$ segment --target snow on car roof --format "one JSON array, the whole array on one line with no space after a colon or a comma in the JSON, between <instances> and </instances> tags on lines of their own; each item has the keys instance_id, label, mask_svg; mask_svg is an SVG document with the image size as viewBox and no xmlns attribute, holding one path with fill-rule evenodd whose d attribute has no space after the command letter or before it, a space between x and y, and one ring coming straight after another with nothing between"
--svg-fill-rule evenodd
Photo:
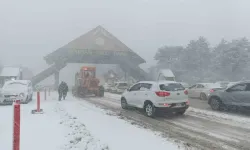
<instances>
[{"instance_id":1,"label":"snow on car roof","mask_svg":"<svg viewBox=\"0 0 250 150\"><path fill-rule=\"evenodd\" d=\"M1 72L0 75L1 76L9 77L12 76L18 76L20 73L20 68L16 67L4 67Z\"/></svg>"}]
</instances>

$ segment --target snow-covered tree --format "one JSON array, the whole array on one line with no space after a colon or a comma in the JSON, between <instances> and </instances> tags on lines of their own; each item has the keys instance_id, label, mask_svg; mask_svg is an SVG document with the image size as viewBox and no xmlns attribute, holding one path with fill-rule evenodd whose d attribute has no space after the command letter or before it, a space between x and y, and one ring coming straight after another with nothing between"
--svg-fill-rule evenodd
<instances>
[{"instance_id":1,"label":"snow-covered tree","mask_svg":"<svg viewBox=\"0 0 250 150\"><path fill-rule=\"evenodd\" d=\"M250 44L248 40L245 38L241 38L243 39L236 40L232 40L232 42L228 42L220 43L216 48L216 50L218 54L217 58L218 66L221 71L222 75L226 75L232 80L237 78L237 76L243 76L244 72L244 70L248 67L249 59L248 55L249 51Z\"/></svg>"}]
</instances>

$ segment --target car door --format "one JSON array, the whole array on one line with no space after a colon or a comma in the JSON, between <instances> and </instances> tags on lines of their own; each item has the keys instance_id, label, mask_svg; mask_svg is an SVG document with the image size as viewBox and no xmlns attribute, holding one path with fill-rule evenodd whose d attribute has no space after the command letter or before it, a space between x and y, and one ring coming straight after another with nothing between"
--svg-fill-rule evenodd
<instances>
[{"instance_id":1,"label":"car door","mask_svg":"<svg viewBox=\"0 0 250 150\"><path fill-rule=\"evenodd\" d=\"M137 96L138 93L140 89L141 85L141 83L138 83L134 85L127 91L126 95L125 99L126 98L128 104L134 106L136 106L136 102L138 97Z\"/></svg>"},{"instance_id":2,"label":"car door","mask_svg":"<svg viewBox=\"0 0 250 150\"><path fill-rule=\"evenodd\" d=\"M246 97L246 96L249 91L246 91L247 85L248 84L242 83L238 84L237 84L226 90L226 96L225 94L226 103L232 105L244 106L246 101L246 99L248 99L248 97Z\"/></svg>"},{"instance_id":3,"label":"car door","mask_svg":"<svg viewBox=\"0 0 250 150\"><path fill-rule=\"evenodd\" d=\"M140 89L137 94L137 97L134 103L135 103L135 105L139 108L143 108L144 102L146 100L150 100L150 91L152 90L150 90L152 86L152 84L146 83L141 83Z\"/></svg>"},{"instance_id":4,"label":"car door","mask_svg":"<svg viewBox=\"0 0 250 150\"><path fill-rule=\"evenodd\" d=\"M190 97L194 97L194 95L195 89L197 85L196 84L188 88L188 96Z\"/></svg>"},{"instance_id":5,"label":"car door","mask_svg":"<svg viewBox=\"0 0 250 150\"><path fill-rule=\"evenodd\" d=\"M201 92L204 91L205 86L201 84L197 84L197 85L194 92L194 97L200 97Z\"/></svg>"}]
</instances>

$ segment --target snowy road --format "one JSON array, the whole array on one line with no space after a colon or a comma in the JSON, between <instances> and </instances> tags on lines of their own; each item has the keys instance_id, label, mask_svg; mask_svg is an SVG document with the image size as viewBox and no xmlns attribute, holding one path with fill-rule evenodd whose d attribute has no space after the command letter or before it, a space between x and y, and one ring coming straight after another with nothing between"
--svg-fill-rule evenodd
<instances>
[{"instance_id":1,"label":"snowy road","mask_svg":"<svg viewBox=\"0 0 250 150\"><path fill-rule=\"evenodd\" d=\"M228 114L193 108L192 107L187 111L186 115L177 117L175 116L171 116L161 117L156 119L152 119L144 116L142 113L135 110L122 110L120 107L119 95L106 93L105 98L87 98L86 100L107 109L111 110L120 116L136 122L137 123L153 130L162 132L164 136L165 135L184 141L189 145L204 149L235 149L250 150L250 119L246 117L236 115Z\"/></svg>"},{"instance_id":2,"label":"snowy road","mask_svg":"<svg viewBox=\"0 0 250 150\"><path fill-rule=\"evenodd\" d=\"M110 111L101 109L90 103L80 100L80 101L70 95L68 96L67 100L61 102L57 101L57 95L55 92L45 100L42 96L41 107L44 111L44 114L31 114L31 110L35 108L36 105L35 100L30 103L25 105L21 105L21 133L20 150L97 150L137 150L141 149L146 150L150 150L154 149L161 150L169 149L174 150L190 149L191 147L176 142L170 139L163 138L156 132L151 131L151 130L136 126L132 123L123 119L121 116L117 116ZM0 106L0 150L12 150L12 145L13 110L12 106Z\"/></svg>"}]
</instances>

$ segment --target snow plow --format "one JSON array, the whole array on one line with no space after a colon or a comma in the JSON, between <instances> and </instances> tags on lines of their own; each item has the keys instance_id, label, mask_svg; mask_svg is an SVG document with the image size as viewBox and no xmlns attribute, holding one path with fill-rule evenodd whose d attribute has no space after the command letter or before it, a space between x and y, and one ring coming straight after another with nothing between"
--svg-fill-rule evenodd
<instances>
[{"instance_id":1,"label":"snow plow","mask_svg":"<svg viewBox=\"0 0 250 150\"><path fill-rule=\"evenodd\" d=\"M80 72L77 72L75 75L75 85L72 92L73 92L73 95L79 97L84 97L88 95L94 95L98 97L103 97L104 95L104 87L99 85L100 81L97 77L96 79L96 67L82 67L80 70Z\"/></svg>"}]
</instances>

